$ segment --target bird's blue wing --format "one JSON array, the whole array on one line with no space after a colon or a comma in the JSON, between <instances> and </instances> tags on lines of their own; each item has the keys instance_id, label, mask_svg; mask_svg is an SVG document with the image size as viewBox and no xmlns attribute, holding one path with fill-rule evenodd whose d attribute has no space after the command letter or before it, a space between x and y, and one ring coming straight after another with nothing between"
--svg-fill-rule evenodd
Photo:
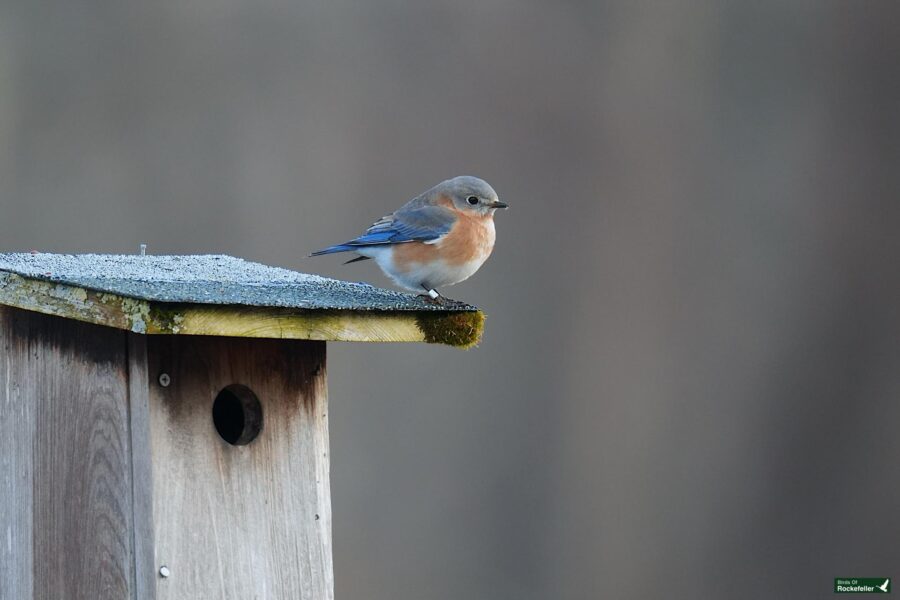
<instances>
[{"instance_id":1,"label":"bird's blue wing","mask_svg":"<svg viewBox=\"0 0 900 600\"><path fill-rule=\"evenodd\" d=\"M413 209L400 210L377 221L362 235L350 241L315 252L311 256L340 252L352 251L360 247L421 241L431 241L449 233L457 218L453 211L439 206L426 206Z\"/></svg>"}]
</instances>

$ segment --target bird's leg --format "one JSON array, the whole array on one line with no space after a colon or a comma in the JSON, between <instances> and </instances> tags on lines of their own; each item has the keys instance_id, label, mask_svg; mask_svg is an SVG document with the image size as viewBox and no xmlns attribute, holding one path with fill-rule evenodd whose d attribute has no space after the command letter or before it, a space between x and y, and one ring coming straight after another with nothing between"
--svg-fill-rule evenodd
<instances>
[{"instance_id":1,"label":"bird's leg","mask_svg":"<svg viewBox=\"0 0 900 600\"><path fill-rule=\"evenodd\" d=\"M425 294L421 294L418 296L431 303L439 305L443 305L444 297L440 294L433 288L429 288L423 284L422 287L426 292Z\"/></svg>"}]
</instances>

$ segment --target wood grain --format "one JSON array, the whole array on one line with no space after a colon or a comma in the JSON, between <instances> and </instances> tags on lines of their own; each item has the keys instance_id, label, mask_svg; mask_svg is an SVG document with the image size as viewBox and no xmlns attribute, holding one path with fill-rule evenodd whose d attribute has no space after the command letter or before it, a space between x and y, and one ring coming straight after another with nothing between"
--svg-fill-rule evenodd
<instances>
[{"instance_id":1,"label":"wood grain","mask_svg":"<svg viewBox=\"0 0 900 600\"><path fill-rule=\"evenodd\" d=\"M148 600L155 597L156 573L154 555L152 500L152 469L150 439L149 385L147 358L146 337L137 334L127 333L129 417L131 441L132 498L133 528L131 533L134 561L134 600Z\"/></svg>"},{"instance_id":2,"label":"wood grain","mask_svg":"<svg viewBox=\"0 0 900 600\"><path fill-rule=\"evenodd\" d=\"M424 342L426 337L417 324L416 313L386 313L358 311L301 311L289 309L249 307L232 307L191 305L178 308L179 321L178 333L184 335L211 335L218 336L368 342Z\"/></svg>"},{"instance_id":3,"label":"wood grain","mask_svg":"<svg viewBox=\"0 0 900 600\"><path fill-rule=\"evenodd\" d=\"M120 331L14 309L3 309L4 355L4 400L11 406L2 422L5 432L15 437L13 476L17 478L10 498L17 523L13 541L4 540L17 556L14 560L14 598L60 598L123 599L132 592L132 497L125 336ZM31 543L22 537L30 530ZM30 579L23 571L30 564ZM4 462L4 478L10 469Z\"/></svg>"},{"instance_id":4,"label":"wood grain","mask_svg":"<svg viewBox=\"0 0 900 600\"><path fill-rule=\"evenodd\" d=\"M325 600L333 598L327 414L325 379L325 343L319 342L169 336L149 338L150 417L153 460L153 503L156 569L165 564L171 575L157 579L157 597L161 600L190 598L243 599L306 599ZM246 385L256 394L263 408L263 428L258 438L245 446L232 446L219 437L212 420L212 403L220 390L234 383ZM171 385L162 388L157 382L160 372L170 375Z\"/></svg>"},{"instance_id":5,"label":"wood grain","mask_svg":"<svg viewBox=\"0 0 900 600\"><path fill-rule=\"evenodd\" d=\"M33 598L33 530L32 493L34 478L33 446L35 410L28 393L22 390L22 383L27 380L27 373L20 365L18 359L25 350L16 341L13 329L16 325L14 315L18 310L0 306L0 426L0 600L27 600Z\"/></svg>"}]
</instances>

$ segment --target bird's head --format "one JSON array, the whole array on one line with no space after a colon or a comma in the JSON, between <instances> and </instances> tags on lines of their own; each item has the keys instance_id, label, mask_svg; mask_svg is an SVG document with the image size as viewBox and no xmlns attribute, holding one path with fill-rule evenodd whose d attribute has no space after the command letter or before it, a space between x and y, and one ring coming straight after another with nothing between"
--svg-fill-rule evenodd
<instances>
[{"instance_id":1,"label":"bird's head","mask_svg":"<svg viewBox=\"0 0 900 600\"><path fill-rule=\"evenodd\" d=\"M452 203L454 209L464 213L474 213L480 216L490 216L499 208L508 208L507 204L500 201L497 194L491 186L483 180L473 176L459 176L440 183L431 190L435 198L440 198L448 200Z\"/></svg>"}]
</instances>

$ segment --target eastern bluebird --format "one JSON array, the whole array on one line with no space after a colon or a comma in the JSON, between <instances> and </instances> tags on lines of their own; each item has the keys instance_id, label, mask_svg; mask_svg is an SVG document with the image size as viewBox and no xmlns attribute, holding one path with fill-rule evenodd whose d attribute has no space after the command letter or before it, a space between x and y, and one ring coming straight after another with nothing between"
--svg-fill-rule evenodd
<instances>
[{"instance_id":1,"label":"eastern bluebird","mask_svg":"<svg viewBox=\"0 0 900 600\"><path fill-rule=\"evenodd\" d=\"M458 283L473 275L487 259L493 248L495 240L494 214L497 208L507 208L490 185L477 177L460 176L442 182L415 198L393 213L378 220L362 235L352 240L314 252L311 256L352 251L361 255L347 263L373 258L384 273L400 286L413 291L424 291L433 299L440 297L437 288Z\"/></svg>"}]
</instances>

